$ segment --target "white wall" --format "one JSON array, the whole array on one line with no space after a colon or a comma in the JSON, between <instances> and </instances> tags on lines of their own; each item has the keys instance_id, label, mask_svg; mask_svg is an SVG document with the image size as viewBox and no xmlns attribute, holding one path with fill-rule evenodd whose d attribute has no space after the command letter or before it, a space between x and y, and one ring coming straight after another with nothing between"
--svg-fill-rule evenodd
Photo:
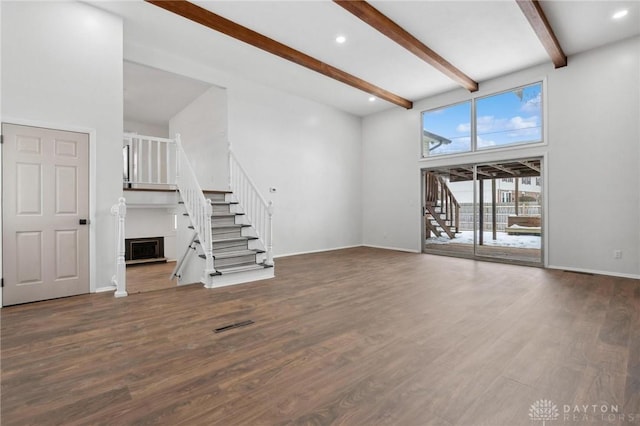
<instances>
[{"instance_id":1,"label":"white wall","mask_svg":"<svg viewBox=\"0 0 640 426\"><path fill-rule=\"evenodd\" d=\"M170 138L169 123L162 125L147 123L140 122L133 120L129 120L125 119L123 123L124 131L130 133L135 133L146 136L151 136L163 138Z\"/></svg>"},{"instance_id":2,"label":"white wall","mask_svg":"<svg viewBox=\"0 0 640 426\"><path fill-rule=\"evenodd\" d=\"M313 251L361 244L361 119L316 103L259 86L242 86L229 88L230 136L234 152L266 197L275 202L274 237L276 255ZM276 193L269 193L269 187L276 188Z\"/></svg>"},{"instance_id":3,"label":"white wall","mask_svg":"<svg viewBox=\"0 0 640 426\"><path fill-rule=\"evenodd\" d=\"M228 134L234 152L266 198L274 201L276 210L274 218L274 253L278 255L324 250L362 244L361 225L362 209L361 198L362 154L361 135L361 119L329 107L256 84L182 58L136 45L125 44L125 59L204 81L227 88L228 110ZM268 193L268 187L276 187L277 193Z\"/></svg>"},{"instance_id":4,"label":"white wall","mask_svg":"<svg viewBox=\"0 0 640 426\"><path fill-rule=\"evenodd\" d=\"M549 114L550 153L549 157L549 207L551 212L549 221L550 265L560 267L571 267L590 270L640 275L640 161L640 37L570 58L568 67L550 75L548 89L550 99ZM623 250L622 260L613 260L613 249Z\"/></svg>"},{"instance_id":5,"label":"white wall","mask_svg":"<svg viewBox=\"0 0 640 426\"><path fill-rule=\"evenodd\" d=\"M540 66L481 84L481 90L473 96L480 96L546 78L547 146L517 148L420 161L420 111L470 98L462 89L417 102L413 110L407 111L396 109L365 117L363 127L363 240L365 244L417 251L421 249L420 182L420 169L426 167L489 161L543 155L546 159L548 266L553 267L605 273L626 276L640 276L640 119L640 68L640 37L570 57L568 67L555 70L549 66ZM613 260L613 249L623 249L623 259Z\"/></svg>"},{"instance_id":6,"label":"white wall","mask_svg":"<svg viewBox=\"0 0 640 426\"><path fill-rule=\"evenodd\" d=\"M121 179L121 139L123 118L122 22L119 18L82 3L52 2L2 2L2 120L85 132L90 133L90 150L92 175L91 260L91 289L108 286L115 269L114 248L114 220L110 213L110 208L122 194Z\"/></svg>"},{"instance_id":7,"label":"white wall","mask_svg":"<svg viewBox=\"0 0 640 426\"><path fill-rule=\"evenodd\" d=\"M217 87L212 87L193 101L169 121L169 129L171 136L180 133L182 144L203 189L212 190L229 190L228 167L227 108L227 95L224 89Z\"/></svg>"}]
</instances>

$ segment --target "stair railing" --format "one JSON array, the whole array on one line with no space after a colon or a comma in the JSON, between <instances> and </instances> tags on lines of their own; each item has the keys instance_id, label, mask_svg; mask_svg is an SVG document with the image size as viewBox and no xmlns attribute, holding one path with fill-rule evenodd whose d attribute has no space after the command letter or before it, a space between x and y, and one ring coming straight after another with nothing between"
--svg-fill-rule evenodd
<instances>
[{"instance_id":1,"label":"stair railing","mask_svg":"<svg viewBox=\"0 0 640 426\"><path fill-rule=\"evenodd\" d=\"M194 246L194 242L196 241L197 237L197 233L194 233L182 256L178 260L175 267L170 276L169 279L172 280L176 277L180 279L182 267L188 256L191 252L197 250Z\"/></svg>"},{"instance_id":2,"label":"stair railing","mask_svg":"<svg viewBox=\"0 0 640 426\"><path fill-rule=\"evenodd\" d=\"M232 151L229 151L230 188L236 197L239 204L250 223L256 231L257 237L264 247L266 252L266 257L265 264L270 266L274 265L273 258L272 227L273 205L271 201L267 202L258 190L256 186L239 162L237 158Z\"/></svg>"},{"instance_id":3,"label":"stair railing","mask_svg":"<svg viewBox=\"0 0 640 426\"><path fill-rule=\"evenodd\" d=\"M115 252L116 268L116 272L112 279L112 284L114 284L116 288L114 296L117 297L124 297L128 295L126 288L126 274L125 251L125 228L126 206L125 199L121 197L118 201L118 204L113 205L111 209L111 213L116 219L116 248Z\"/></svg>"},{"instance_id":4,"label":"stair railing","mask_svg":"<svg viewBox=\"0 0 640 426\"><path fill-rule=\"evenodd\" d=\"M174 140L170 139L139 135L134 133L125 133L123 137L123 155L124 165L123 174L124 186L130 188L135 185L154 186L161 186L175 188L176 174L175 162L176 152L176 145Z\"/></svg>"},{"instance_id":5,"label":"stair railing","mask_svg":"<svg viewBox=\"0 0 640 426\"><path fill-rule=\"evenodd\" d=\"M203 281L208 282L208 278L216 273L214 264L212 238L212 228L211 223L213 211L211 201L205 197L183 147L179 134L176 134L176 182L180 195L197 235L204 252L206 262Z\"/></svg>"}]
</instances>

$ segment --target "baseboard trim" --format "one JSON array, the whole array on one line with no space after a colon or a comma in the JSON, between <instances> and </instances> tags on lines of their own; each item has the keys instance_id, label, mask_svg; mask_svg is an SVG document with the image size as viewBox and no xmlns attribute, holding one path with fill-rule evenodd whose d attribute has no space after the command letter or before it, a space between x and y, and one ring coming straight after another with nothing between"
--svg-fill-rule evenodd
<instances>
[{"instance_id":1,"label":"baseboard trim","mask_svg":"<svg viewBox=\"0 0 640 426\"><path fill-rule=\"evenodd\" d=\"M361 247L363 246L359 244L357 245L346 246L331 248L323 249L307 251L284 254L275 255L274 258L278 258L301 255L318 253L347 249Z\"/></svg>"},{"instance_id":2,"label":"baseboard trim","mask_svg":"<svg viewBox=\"0 0 640 426\"><path fill-rule=\"evenodd\" d=\"M410 253L421 253L421 251L395 247L383 246L367 244L364 244L361 246L366 247L375 248L380 249L398 251Z\"/></svg>"},{"instance_id":3,"label":"baseboard trim","mask_svg":"<svg viewBox=\"0 0 640 426\"><path fill-rule=\"evenodd\" d=\"M111 291L115 291L118 289L114 286L106 286L104 287L100 287L95 289L95 293L99 293Z\"/></svg>"},{"instance_id":4,"label":"baseboard trim","mask_svg":"<svg viewBox=\"0 0 640 426\"><path fill-rule=\"evenodd\" d=\"M640 279L640 275L636 274L618 273L620 272L605 271L580 268L567 267L554 265L550 265L546 268L557 270L562 270L574 272L584 273L600 275L611 276L623 278Z\"/></svg>"}]
</instances>

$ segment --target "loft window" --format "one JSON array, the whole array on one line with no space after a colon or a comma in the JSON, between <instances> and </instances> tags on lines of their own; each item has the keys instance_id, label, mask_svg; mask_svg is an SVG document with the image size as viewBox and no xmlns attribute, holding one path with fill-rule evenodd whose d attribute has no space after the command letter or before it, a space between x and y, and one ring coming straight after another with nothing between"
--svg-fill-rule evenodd
<instances>
[{"instance_id":1,"label":"loft window","mask_svg":"<svg viewBox=\"0 0 640 426\"><path fill-rule=\"evenodd\" d=\"M539 143L543 141L543 116L542 81L534 84L520 87L496 94L424 112L422 116L422 157L429 157L441 155L471 152L523 144Z\"/></svg>"},{"instance_id":2,"label":"loft window","mask_svg":"<svg viewBox=\"0 0 640 426\"><path fill-rule=\"evenodd\" d=\"M429 111L423 113L423 122L422 147L423 157L448 154L462 153L471 151L471 128L469 124L471 117L471 101L465 102Z\"/></svg>"},{"instance_id":3,"label":"loft window","mask_svg":"<svg viewBox=\"0 0 640 426\"><path fill-rule=\"evenodd\" d=\"M482 149L493 148L517 144L542 142L542 83L537 83L529 86L522 87L498 94L481 98L476 100L476 112L477 148Z\"/></svg>"}]
</instances>

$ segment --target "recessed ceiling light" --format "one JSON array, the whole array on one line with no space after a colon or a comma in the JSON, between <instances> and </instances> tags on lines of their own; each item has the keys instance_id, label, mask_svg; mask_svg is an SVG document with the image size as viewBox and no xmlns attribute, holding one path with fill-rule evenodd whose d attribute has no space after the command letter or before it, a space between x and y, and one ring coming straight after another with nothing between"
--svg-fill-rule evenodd
<instances>
[{"instance_id":1,"label":"recessed ceiling light","mask_svg":"<svg viewBox=\"0 0 640 426\"><path fill-rule=\"evenodd\" d=\"M620 19L628 15L628 9L622 9L624 10L620 10L614 13L612 16L613 19Z\"/></svg>"},{"instance_id":2,"label":"recessed ceiling light","mask_svg":"<svg viewBox=\"0 0 640 426\"><path fill-rule=\"evenodd\" d=\"M376 97L374 96L372 96L368 98L369 102L374 102L376 99Z\"/></svg>"},{"instance_id":3,"label":"recessed ceiling light","mask_svg":"<svg viewBox=\"0 0 640 426\"><path fill-rule=\"evenodd\" d=\"M335 40L338 44L342 44L346 42L346 37L342 35L338 35Z\"/></svg>"}]
</instances>

